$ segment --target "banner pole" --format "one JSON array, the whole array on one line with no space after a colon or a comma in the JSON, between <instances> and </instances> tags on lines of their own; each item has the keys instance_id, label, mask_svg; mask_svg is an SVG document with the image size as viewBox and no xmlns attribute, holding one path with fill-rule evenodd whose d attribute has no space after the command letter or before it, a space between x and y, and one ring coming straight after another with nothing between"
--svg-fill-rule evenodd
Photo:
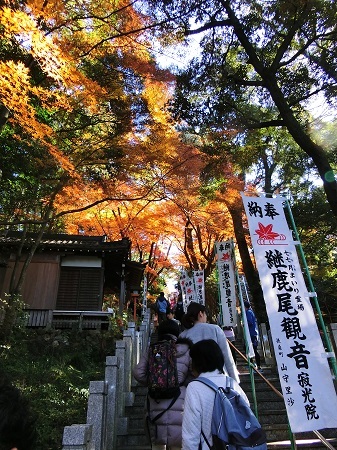
<instances>
[{"instance_id":1,"label":"banner pole","mask_svg":"<svg viewBox=\"0 0 337 450\"><path fill-rule=\"evenodd\" d=\"M324 337L326 346L331 356L327 356L330 360L334 375L334 376L337 381L337 366L336 359L334 355L334 351L329 337L327 333L326 328L317 297L309 270L301 243L299 237L293 216L288 199L285 197L285 202L287 210L291 223L293 232L295 236L296 244L298 248L302 261L308 281L310 290L312 294L309 298L312 298L316 308L318 315L319 320Z\"/></svg>"},{"instance_id":2,"label":"banner pole","mask_svg":"<svg viewBox=\"0 0 337 450\"><path fill-rule=\"evenodd\" d=\"M246 356L246 360L248 363L252 392L254 407L254 411L257 418L258 418L258 410L256 392L254 375L254 371L252 363L250 361L250 353L248 337L248 332L243 315L245 312L244 303L241 286L241 281L238 273L235 255L234 248L234 241L233 243L233 255L234 267L236 282L241 314L240 315L243 331L245 346Z\"/></svg>"}]
</instances>

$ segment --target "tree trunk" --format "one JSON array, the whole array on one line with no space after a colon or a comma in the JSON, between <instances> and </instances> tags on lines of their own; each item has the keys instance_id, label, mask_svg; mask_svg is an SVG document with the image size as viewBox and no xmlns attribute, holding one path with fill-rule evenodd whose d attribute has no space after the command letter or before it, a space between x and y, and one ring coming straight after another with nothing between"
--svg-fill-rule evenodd
<instances>
[{"instance_id":1,"label":"tree trunk","mask_svg":"<svg viewBox=\"0 0 337 450\"><path fill-rule=\"evenodd\" d=\"M244 273L254 305L254 309L260 322L266 323L267 319L266 307L258 273L252 261L249 251L245 236L245 233L242 222L243 208L234 208L233 206L229 206L228 208L232 218L234 227L234 232L240 255Z\"/></svg>"},{"instance_id":2,"label":"tree trunk","mask_svg":"<svg viewBox=\"0 0 337 450\"><path fill-rule=\"evenodd\" d=\"M304 152L312 158L321 177L328 202L334 215L337 216L337 183L335 179L334 173L323 148L312 141L312 140L301 124L294 115L282 91L279 86L274 70L267 67L257 55L254 47L245 32L239 20L236 16L229 0L223 2L237 37L246 52L250 62L263 81L266 89L268 90L278 110L286 128L295 141Z\"/></svg>"},{"instance_id":3,"label":"tree trunk","mask_svg":"<svg viewBox=\"0 0 337 450\"><path fill-rule=\"evenodd\" d=\"M187 260L190 266L191 271L192 270L199 270L199 266L197 256L196 258L194 247L193 238L192 234L193 230L190 224L190 223L189 219L185 226L185 238L184 253Z\"/></svg>"},{"instance_id":4,"label":"tree trunk","mask_svg":"<svg viewBox=\"0 0 337 450\"><path fill-rule=\"evenodd\" d=\"M243 271L245 276L254 305L254 309L260 322L267 322L267 316L264 298L259 278L258 272L252 261L249 251L246 239L246 233L243 224L243 217L244 211L243 204L240 193L244 187L244 175L240 175L229 180L226 185L226 194L224 197L227 208L231 216L233 224L235 237L241 259Z\"/></svg>"}]
</instances>

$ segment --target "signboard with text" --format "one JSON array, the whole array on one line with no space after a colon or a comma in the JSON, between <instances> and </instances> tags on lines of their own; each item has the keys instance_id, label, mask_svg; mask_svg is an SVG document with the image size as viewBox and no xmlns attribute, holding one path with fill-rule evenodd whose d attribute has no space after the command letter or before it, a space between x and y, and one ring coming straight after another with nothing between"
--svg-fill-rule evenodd
<instances>
[{"instance_id":1,"label":"signboard with text","mask_svg":"<svg viewBox=\"0 0 337 450\"><path fill-rule=\"evenodd\" d=\"M194 282L193 278L190 277L186 271L182 271L180 278L180 284L183 296L184 309L186 310L186 308L191 301L196 301L196 298L194 286Z\"/></svg>"},{"instance_id":2,"label":"signboard with text","mask_svg":"<svg viewBox=\"0 0 337 450\"><path fill-rule=\"evenodd\" d=\"M337 399L331 372L310 301L310 295L305 284L292 235L285 217L282 198L250 197L241 194L248 220L251 239L267 310L280 379L290 426L293 433L317 430L337 427Z\"/></svg>"},{"instance_id":3,"label":"signboard with text","mask_svg":"<svg viewBox=\"0 0 337 450\"><path fill-rule=\"evenodd\" d=\"M205 293L204 274L204 270L201 270L197 271L193 271L193 275L195 290L195 301L200 304L205 305Z\"/></svg>"},{"instance_id":4,"label":"signboard with text","mask_svg":"<svg viewBox=\"0 0 337 450\"><path fill-rule=\"evenodd\" d=\"M222 317L222 326L236 326L237 324L236 295L235 278L234 249L232 240L221 242L215 242L217 267L218 273L220 302Z\"/></svg>"}]
</instances>

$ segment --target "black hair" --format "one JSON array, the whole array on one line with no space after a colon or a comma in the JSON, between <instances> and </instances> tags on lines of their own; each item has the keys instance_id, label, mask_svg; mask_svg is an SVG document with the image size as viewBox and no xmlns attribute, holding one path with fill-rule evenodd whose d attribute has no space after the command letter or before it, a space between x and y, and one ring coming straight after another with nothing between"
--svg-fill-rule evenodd
<instances>
[{"instance_id":1,"label":"black hair","mask_svg":"<svg viewBox=\"0 0 337 450\"><path fill-rule=\"evenodd\" d=\"M36 418L31 414L27 399L25 399L19 389L2 379L0 386L0 450L10 450L13 448L18 448L18 450L32 450L35 448L36 438Z\"/></svg>"},{"instance_id":2,"label":"black hair","mask_svg":"<svg viewBox=\"0 0 337 450\"><path fill-rule=\"evenodd\" d=\"M177 337L178 337L180 333L180 329L178 324L175 320L167 319L168 320L164 320L159 324L158 329L158 337L159 341L164 339L166 335L173 335Z\"/></svg>"},{"instance_id":3,"label":"black hair","mask_svg":"<svg viewBox=\"0 0 337 450\"><path fill-rule=\"evenodd\" d=\"M184 327L184 328L189 329L193 327L194 323L198 320L198 316L200 312L206 312L206 310L205 306L196 302L190 302L187 308L187 312L184 315L181 320Z\"/></svg>"},{"instance_id":4,"label":"black hair","mask_svg":"<svg viewBox=\"0 0 337 450\"><path fill-rule=\"evenodd\" d=\"M248 309L252 306L251 305L249 301L244 301L244 304L245 308L249 308Z\"/></svg>"},{"instance_id":5,"label":"black hair","mask_svg":"<svg viewBox=\"0 0 337 450\"><path fill-rule=\"evenodd\" d=\"M194 344L193 345L190 350L190 356L192 360L192 369L198 374L206 372L211 372L217 370L221 373L223 373L224 361L224 357L220 347L215 341L211 339L202 340Z\"/></svg>"}]
</instances>

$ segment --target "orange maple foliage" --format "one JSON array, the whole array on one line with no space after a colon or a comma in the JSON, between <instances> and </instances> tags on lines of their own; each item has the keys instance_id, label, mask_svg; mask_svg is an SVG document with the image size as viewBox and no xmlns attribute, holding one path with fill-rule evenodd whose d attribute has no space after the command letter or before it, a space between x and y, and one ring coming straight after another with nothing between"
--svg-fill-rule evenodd
<instances>
[{"instance_id":1,"label":"orange maple foliage","mask_svg":"<svg viewBox=\"0 0 337 450\"><path fill-rule=\"evenodd\" d=\"M0 24L4 31L4 38L15 42L23 54L28 55L46 77L40 85L33 78L30 65L25 61L8 60L0 62L0 96L2 104L11 112L11 124L17 125L36 141L45 146L60 169L52 199L44 199L53 209L52 221L62 217L69 233L106 234L111 241L128 236L132 241L135 258L149 261L149 274L154 278L164 270L183 265L195 269L202 267L212 268L214 242L232 234L231 222L221 194L217 193L211 202L205 203L200 202L200 175L206 163L205 157L193 146L185 144L173 126L166 107L173 78L168 71L159 71L150 56L143 30L146 20L125 1L109 2L103 0L76 2L30 0L20 9L0 8ZM128 98L119 68L130 70L142 81L142 91L138 94L146 110L147 119L140 128L138 117L134 120L128 116L129 125L112 137L112 128L118 126L111 104L127 104ZM94 65L106 57L116 61L109 82L87 75L84 70L85 65ZM117 172L112 177L106 168L109 162L104 150L118 147L122 155ZM91 121L90 126L82 127L68 135L66 131L75 128L77 110L85 113ZM40 120L32 102L33 97L54 119L47 123ZM169 255L173 248L179 249L180 255Z\"/></svg>"},{"instance_id":2,"label":"orange maple foliage","mask_svg":"<svg viewBox=\"0 0 337 450\"><path fill-rule=\"evenodd\" d=\"M66 155L57 143L57 137L52 126L42 122L38 119L31 101L33 97L38 98L42 106L50 112L61 111L69 112L80 106L90 114L102 114L106 108L106 103L111 97L111 92L83 72L83 62L114 54L122 61L124 57L139 69L144 62L145 71L148 70L149 55L143 40L140 44L137 39L143 27L143 20L127 2L118 2L94 1L79 3L64 2L51 0L44 2L37 0L30 0L19 9L7 6L0 9L0 23L4 39L15 44L25 56L24 61L10 60L0 62L0 96L2 104L10 111L12 124L17 124L34 139L45 145L51 154L59 163L63 170L73 171L74 167L69 154ZM48 84L37 86L31 75L31 65L34 61L47 78ZM128 36L132 32L132 38ZM133 59L129 56L133 53Z\"/></svg>"}]
</instances>

